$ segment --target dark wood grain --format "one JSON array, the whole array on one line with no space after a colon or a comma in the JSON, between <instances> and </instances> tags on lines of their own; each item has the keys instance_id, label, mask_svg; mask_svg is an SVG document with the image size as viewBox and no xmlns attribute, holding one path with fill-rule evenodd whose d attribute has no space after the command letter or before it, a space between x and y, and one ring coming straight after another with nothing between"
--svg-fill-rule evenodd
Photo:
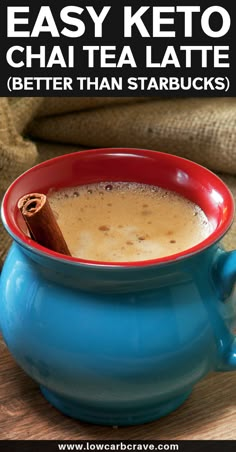
<instances>
[{"instance_id":1,"label":"dark wood grain","mask_svg":"<svg viewBox=\"0 0 236 452\"><path fill-rule=\"evenodd\" d=\"M173 413L157 421L144 425L139 426L114 428L92 425L72 419L63 415L54 408L44 399L35 383L17 365L9 353L2 339L0 337L0 439L53 439L57 440L102 439L170 439L236 439L236 373L216 373L207 377L196 386L192 394L182 407Z\"/></svg>"}]
</instances>

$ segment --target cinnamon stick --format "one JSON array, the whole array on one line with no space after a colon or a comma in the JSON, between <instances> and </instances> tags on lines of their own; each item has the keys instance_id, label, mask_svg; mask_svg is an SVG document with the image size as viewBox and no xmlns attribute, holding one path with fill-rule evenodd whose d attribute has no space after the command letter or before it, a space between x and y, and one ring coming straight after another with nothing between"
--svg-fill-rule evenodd
<instances>
[{"instance_id":1,"label":"cinnamon stick","mask_svg":"<svg viewBox=\"0 0 236 452\"><path fill-rule=\"evenodd\" d=\"M32 239L33 239L40 244L54 251L67 255L71 255L65 240L53 213L47 198L46 195L38 193L28 193L19 200L17 205L21 212L30 233Z\"/></svg>"}]
</instances>

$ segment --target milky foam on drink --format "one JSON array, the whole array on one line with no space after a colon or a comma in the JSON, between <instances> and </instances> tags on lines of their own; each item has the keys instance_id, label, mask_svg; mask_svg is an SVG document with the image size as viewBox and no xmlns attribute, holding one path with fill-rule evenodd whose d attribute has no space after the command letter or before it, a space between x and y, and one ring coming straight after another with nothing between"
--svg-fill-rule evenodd
<instances>
[{"instance_id":1,"label":"milky foam on drink","mask_svg":"<svg viewBox=\"0 0 236 452\"><path fill-rule=\"evenodd\" d=\"M175 193L158 187L138 183L116 182L104 182L96 184L69 188L49 193L49 201L72 255L79 258L106 262L135 261L153 259L174 254L190 248L205 239L212 232L212 228L203 211L195 204Z\"/></svg>"}]
</instances>

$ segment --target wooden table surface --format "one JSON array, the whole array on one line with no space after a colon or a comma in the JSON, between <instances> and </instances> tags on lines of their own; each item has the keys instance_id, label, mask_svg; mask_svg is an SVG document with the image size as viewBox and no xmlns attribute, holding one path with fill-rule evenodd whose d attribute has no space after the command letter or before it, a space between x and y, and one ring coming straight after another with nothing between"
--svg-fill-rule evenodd
<instances>
[{"instance_id":1,"label":"wooden table surface","mask_svg":"<svg viewBox=\"0 0 236 452\"><path fill-rule=\"evenodd\" d=\"M151 440L156 439L160 440L219 439L223 440L230 439L236 440L236 372L222 373L215 373L208 376L197 385L189 398L178 410L163 418L151 423L139 426L113 428L88 424L75 420L63 415L54 408L44 399L35 383L17 365L9 353L1 337L0 338L0 439L15 439L19 440L30 439L79 440L83 439L92 440L116 439L121 440Z\"/></svg>"}]
</instances>

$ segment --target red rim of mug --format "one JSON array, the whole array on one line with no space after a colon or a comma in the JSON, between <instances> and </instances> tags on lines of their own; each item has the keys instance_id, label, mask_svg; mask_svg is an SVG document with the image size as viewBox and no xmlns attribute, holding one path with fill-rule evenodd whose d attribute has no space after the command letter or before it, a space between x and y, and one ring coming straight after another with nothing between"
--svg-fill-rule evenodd
<instances>
[{"instance_id":1,"label":"red rim of mug","mask_svg":"<svg viewBox=\"0 0 236 452\"><path fill-rule=\"evenodd\" d=\"M157 151L146 150L131 148L101 148L83 151L79 151L59 156L43 162L31 168L19 176L9 187L4 196L2 203L2 220L5 227L13 239L29 250L53 259L89 266L110 267L140 267L173 262L190 256L204 250L220 240L225 234L231 225L234 217L234 201L231 192L222 180L212 172L206 168L196 163L189 160L172 154L168 154ZM35 171L40 170L56 163L62 168L65 161L77 157L79 162L81 156L85 158L95 154L102 157L112 156L125 156L150 158L156 160L159 158L177 168L182 168L183 172L191 169L192 176L197 180L209 180L208 187L212 189L212 196L215 195L221 203L221 217L215 229L206 239L194 246L178 253L159 258L140 261L120 262L108 262L75 258L77 257L66 256L48 249L40 245L26 235L20 228L17 221L16 206L11 204L12 194L27 176L33 177ZM28 190L28 192L37 191L37 190ZM206 210L201 206L207 215ZM18 198L24 194L23 192Z\"/></svg>"}]
</instances>

